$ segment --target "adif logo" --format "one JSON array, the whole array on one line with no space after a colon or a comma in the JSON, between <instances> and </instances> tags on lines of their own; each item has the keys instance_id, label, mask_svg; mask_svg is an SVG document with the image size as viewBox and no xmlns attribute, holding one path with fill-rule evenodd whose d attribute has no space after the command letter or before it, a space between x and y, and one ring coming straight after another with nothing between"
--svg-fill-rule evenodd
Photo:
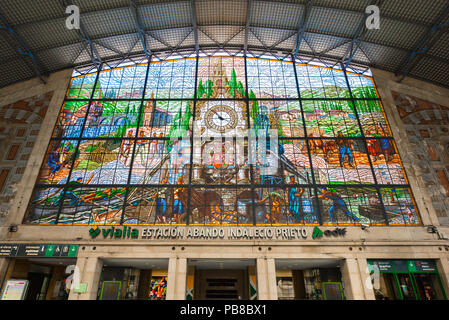
<instances>
[{"instance_id":1,"label":"adif logo","mask_svg":"<svg viewBox=\"0 0 449 320\"><path fill-rule=\"evenodd\" d=\"M71 6L67 6L65 13L70 15L66 20L66 27L71 30L74 29L80 29L80 11L78 6L74 5L69 5Z\"/></svg>"},{"instance_id":2,"label":"adif logo","mask_svg":"<svg viewBox=\"0 0 449 320\"><path fill-rule=\"evenodd\" d=\"M366 9L365 13L368 14L366 21L366 28L370 30L375 29L380 29L380 10L378 6L374 5L369 5Z\"/></svg>"}]
</instances>

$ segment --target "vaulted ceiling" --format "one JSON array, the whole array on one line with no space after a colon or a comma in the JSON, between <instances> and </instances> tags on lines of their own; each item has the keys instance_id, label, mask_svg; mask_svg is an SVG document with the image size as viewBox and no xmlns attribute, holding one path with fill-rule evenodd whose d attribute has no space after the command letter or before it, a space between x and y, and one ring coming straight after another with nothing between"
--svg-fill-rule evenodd
<instances>
[{"instance_id":1,"label":"vaulted ceiling","mask_svg":"<svg viewBox=\"0 0 449 320\"><path fill-rule=\"evenodd\" d=\"M213 50L255 53L271 52L280 58L293 55L306 59L315 59L374 67L396 73L399 79L408 76L425 80L449 88L449 0L291 0L232 0L228 1L206 0L177 1L147 0L2 0L0 8L0 87L38 76L44 81L48 74L62 69L102 63L114 60L164 54ZM365 28L366 15L365 8L373 3L381 9L380 30ZM66 7L73 4L79 7L81 14L80 29L67 29L66 24Z\"/></svg>"}]
</instances>

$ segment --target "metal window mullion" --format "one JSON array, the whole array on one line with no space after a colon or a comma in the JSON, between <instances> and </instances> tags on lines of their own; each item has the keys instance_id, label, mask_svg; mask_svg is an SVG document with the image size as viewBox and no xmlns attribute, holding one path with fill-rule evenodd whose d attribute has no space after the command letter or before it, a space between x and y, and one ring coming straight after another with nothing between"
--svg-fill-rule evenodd
<instances>
[{"instance_id":1,"label":"metal window mullion","mask_svg":"<svg viewBox=\"0 0 449 320\"><path fill-rule=\"evenodd\" d=\"M81 143L84 131L86 125L90 110L92 102L93 97L95 93L99 78L102 66L102 64L100 64L97 70L97 73L92 91L90 97L88 101L88 107L87 107L84 121L83 121L81 130L78 143L75 149L74 156L79 152L79 147ZM61 198L59 205L58 212L56 217L55 224L58 224L60 215L61 213L65 196L71 177L75 164L75 160L73 160L68 174L67 179L62 191ZM66 139L58 139L61 140L70 140L70 138ZM88 140L90 139L85 139Z\"/></svg>"},{"instance_id":2,"label":"metal window mullion","mask_svg":"<svg viewBox=\"0 0 449 320\"><path fill-rule=\"evenodd\" d=\"M345 77L346 82L350 95L351 99L351 103L353 104L354 115L356 116L357 122L359 126L360 132L362 139L367 155L367 159L368 159L372 175L374 180L375 186L383 213L386 225L387 227L389 224L385 207L380 190L380 188L376 176L374 168L372 163L371 158L368 152L368 148L366 138L364 132L355 102L350 83L348 78L346 69L345 65L341 62L341 67ZM370 221L371 223L371 218Z\"/></svg>"},{"instance_id":3,"label":"metal window mullion","mask_svg":"<svg viewBox=\"0 0 449 320\"><path fill-rule=\"evenodd\" d=\"M250 114L249 110L250 106L249 99L249 95L247 65L247 53L245 50L244 56L245 90L245 97L244 95L246 105L246 109L248 135L247 139L248 143L248 149L247 147L248 152L247 156L250 157L251 155L251 146L250 142L251 136L251 129ZM253 225L256 225L255 198L254 172L254 165L249 161L250 170L251 192L252 199L251 204L252 213L253 221Z\"/></svg>"},{"instance_id":4,"label":"metal window mullion","mask_svg":"<svg viewBox=\"0 0 449 320\"><path fill-rule=\"evenodd\" d=\"M295 57L296 56L292 55L292 65L294 72L295 79L298 96L298 100L300 104L302 121L303 123L304 137L304 141L305 141L308 154L310 169L311 167L311 177L313 186L312 188L314 191L315 195L317 212L318 216L318 221L321 226L323 223L323 216L321 210L320 204L319 204L317 187L314 174L314 170L309 143L309 139L307 133L307 129L305 121L304 110L303 111L302 101L297 72L296 67Z\"/></svg>"},{"instance_id":5,"label":"metal window mullion","mask_svg":"<svg viewBox=\"0 0 449 320\"><path fill-rule=\"evenodd\" d=\"M198 80L199 58L199 53L197 50L196 54L195 77L194 97L193 101L192 120L192 127L190 141L191 146L190 147L190 157L189 176L188 187L187 204L187 208L186 225L190 224L191 203L192 183L193 164L194 150L194 130L196 118L197 91L198 85Z\"/></svg>"},{"instance_id":6,"label":"metal window mullion","mask_svg":"<svg viewBox=\"0 0 449 320\"><path fill-rule=\"evenodd\" d=\"M151 64L152 54L149 57L144 84L139 111L139 113L137 117L137 121L136 130L132 153L127 182L123 204L122 213L120 220L120 225L123 225L129 192L129 186L131 182L132 173L136 150L137 141L139 141L139 136L138 138L140 128L140 124L142 116L142 109L144 104L149 71ZM131 140L124 137L120 141L127 140Z\"/></svg>"}]
</instances>

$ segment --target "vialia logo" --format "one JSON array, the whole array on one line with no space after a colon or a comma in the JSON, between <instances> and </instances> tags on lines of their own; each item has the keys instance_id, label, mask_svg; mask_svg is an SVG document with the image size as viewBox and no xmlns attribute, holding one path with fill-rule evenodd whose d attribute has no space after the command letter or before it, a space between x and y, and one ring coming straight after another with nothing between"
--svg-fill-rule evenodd
<instances>
[{"instance_id":1,"label":"vialia logo","mask_svg":"<svg viewBox=\"0 0 449 320\"><path fill-rule=\"evenodd\" d=\"M109 228L103 228L101 229L97 226L93 226L89 231L89 233L92 238L97 238L95 237L99 236L101 232L104 238L110 237L109 238L121 239L128 238L138 238L138 229L132 228L127 226L123 226L123 228L117 228L113 227Z\"/></svg>"}]
</instances>

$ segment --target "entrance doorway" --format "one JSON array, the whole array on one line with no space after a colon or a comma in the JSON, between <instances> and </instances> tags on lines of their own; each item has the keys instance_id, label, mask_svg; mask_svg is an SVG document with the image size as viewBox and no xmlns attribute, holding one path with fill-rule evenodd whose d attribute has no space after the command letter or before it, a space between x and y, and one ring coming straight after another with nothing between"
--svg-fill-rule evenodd
<instances>
[{"instance_id":1,"label":"entrance doorway","mask_svg":"<svg viewBox=\"0 0 449 320\"><path fill-rule=\"evenodd\" d=\"M368 264L371 274L373 274L374 290L376 300L447 300L436 265L434 260L368 260Z\"/></svg>"},{"instance_id":2,"label":"entrance doorway","mask_svg":"<svg viewBox=\"0 0 449 320\"><path fill-rule=\"evenodd\" d=\"M334 259L280 259L276 261L276 277L278 296L278 300L344 300L343 285L339 266L340 260Z\"/></svg>"},{"instance_id":3,"label":"entrance doorway","mask_svg":"<svg viewBox=\"0 0 449 320\"><path fill-rule=\"evenodd\" d=\"M168 259L125 259L113 258L111 259L104 259L97 295L98 300L164 300L166 296L168 265Z\"/></svg>"},{"instance_id":4,"label":"entrance doorway","mask_svg":"<svg viewBox=\"0 0 449 320\"><path fill-rule=\"evenodd\" d=\"M248 287L247 274L246 270L198 270L196 276L198 285L197 286L198 290L197 292L199 300L247 300L249 291Z\"/></svg>"},{"instance_id":5,"label":"entrance doorway","mask_svg":"<svg viewBox=\"0 0 449 320\"><path fill-rule=\"evenodd\" d=\"M252 259L188 259L187 289L186 300L253 300L257 299L256 261Z\"/></svg>"},{"instance_id":6,"label":"entrance doorway","mask_svg":"<svg viewBox=\"0 0 449 320\"><path fill-rule=\"evenodd\" d=\"M27 278L29 285L25 299L26 300L45 300L46 295L51 275L50 273L45 274L43 273L37 273L29 272Z\"/></svg>"},{"instance_id":7,"label":"entrance doorway","mask_svg":"<svg viewBox=\"0 0 449 320\"><path fill-rule=\"evenodd\" d=\"M70 258L49 258L20 258L12 259L7 271L2 290L7 286L8 281L12 282L16 281L28 283L23 290L22 297L16 299L31 300L67 300L70 293L70 281L73 270L67 267L76 265L76 259Z\"/></svg>"}]
</instances>

